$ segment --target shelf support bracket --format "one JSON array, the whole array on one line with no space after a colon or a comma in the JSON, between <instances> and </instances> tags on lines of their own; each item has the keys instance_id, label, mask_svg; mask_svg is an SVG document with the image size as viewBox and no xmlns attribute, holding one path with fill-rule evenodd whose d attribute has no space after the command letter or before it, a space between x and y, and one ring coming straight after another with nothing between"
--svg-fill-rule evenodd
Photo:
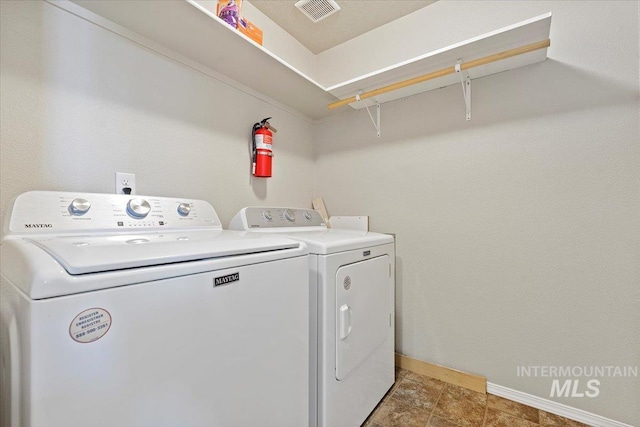
<instances>
[{"instance_id":1,"label":"shelf support bracket","mask_svg":"<svg viewBox=\"0 0 640 427\"><path fill-rule=\"evenodd\" d=\"M381 133L380 107L380 105L376 100L376 110L377 120L374 120L373 116L370 111L368 106L366 105L366 101L363 101L366 109L373 124L376 129L377 133L377 137L380 137ZM362 101L359 94L355 94L356 101Z\"/></svg>"},{"instance_id":2,"label":"shelf support bracket","mask_svg":"<svg viewBox=\"0 0 640 427\"><path fill-rule=\"evenodd\" d=\"M455 71L460 77L462 88L466 109L466 120L469 121L471 120L471 79L467 71L466 76L467 77L463 77L463 73L461 71L461 65L462 61L458 60L455 66Z\"/></svg>"}]
</instances>

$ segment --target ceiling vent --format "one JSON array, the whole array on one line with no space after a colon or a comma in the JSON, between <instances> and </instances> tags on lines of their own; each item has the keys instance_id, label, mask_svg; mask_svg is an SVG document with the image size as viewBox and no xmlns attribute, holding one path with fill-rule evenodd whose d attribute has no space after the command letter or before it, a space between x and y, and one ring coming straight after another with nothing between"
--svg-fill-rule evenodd
<instances>
[{"instance_id":1,"label":"ceiling vent","mask_svg":"<svg viewBox=\"0 0 640 427\"><path fill-rule=\"evenodd\" d=\"M316 23L336 12L340 10L340 6L333 0L301 0L295 3L295 5L300 10L315 23Z\"/></svg>"}]
</instances>

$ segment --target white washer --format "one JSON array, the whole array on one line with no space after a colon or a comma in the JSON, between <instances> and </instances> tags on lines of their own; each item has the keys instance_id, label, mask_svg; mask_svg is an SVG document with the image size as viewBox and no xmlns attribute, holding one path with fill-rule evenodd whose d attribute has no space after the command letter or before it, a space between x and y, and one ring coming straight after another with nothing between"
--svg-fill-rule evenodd
<instances>
[{"instance_id":1,"label":"white washer","mask_svg":"<svg viewBox=\"0 0 640 427\"><path fill-rule=\"evenodd\" d=\"M311 418L310 425L322 427L359 427L394 383L394 245L392 236L378 233L328 229L317 211L308 209L248 207L243 209L231 220L230 229L259 233L279 233L306 243L310 252L310 330L312 351L310 376Z\"/></svg>"},{"instance_id":2,"label":"white washer","mask_svg":"<svg viewBox=\"0 0 640 427\"><path fill-rule=\"evenodd\" d=\"M278 236L258 236L223 230L213 207L204 201L170 198L48 192L31 192L19 195L7 212L4 239L0 247L1 267L2 426L7 427L191 427L304 426L308 419L308 252L305 244Z\"/></svg>"}]
</instances>

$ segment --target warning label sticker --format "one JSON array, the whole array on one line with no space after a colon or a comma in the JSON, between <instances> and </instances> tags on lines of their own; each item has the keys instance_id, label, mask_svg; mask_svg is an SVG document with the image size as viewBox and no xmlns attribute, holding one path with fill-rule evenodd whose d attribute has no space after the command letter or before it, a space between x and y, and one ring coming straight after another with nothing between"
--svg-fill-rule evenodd
<instances>
[{"instance_id":1,"label":"warning label sticker","mask_svg":"<svg viewBox=\"0 0 640 427\"><path fill-rule=\"evenodd\" d=\"M257 134L255 137L256 149L261 149L272 150L272 136L266 135Z\"/></svg>"},{"instance_id":2,"label":"warning label sticker","mask_svg":"<svg viewBox=\"0 0 640 427\"><path fill-rule=\"evenodd\" d=\"M104 309L100 308L92 308L83 311L76 316L72 321L69 328L69 332L72 339L81 343L89 343L98 340L106 334L110 328L112 320L110 313Z\"/></svg>"}]
</instances>

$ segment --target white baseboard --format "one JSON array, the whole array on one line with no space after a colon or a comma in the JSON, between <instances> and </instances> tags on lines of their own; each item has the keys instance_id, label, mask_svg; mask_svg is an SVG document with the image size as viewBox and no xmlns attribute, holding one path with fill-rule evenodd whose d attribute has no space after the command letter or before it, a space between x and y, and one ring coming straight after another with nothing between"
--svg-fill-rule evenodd
<instances>
[{"instance_id":1,"label":"white baseboard","mask_svg":"<svg viewBox=\"0 0 640 427\"><path fill-rule=\"evenodd\" d=\"M579 409L526 393L488 382L487 383L487 393L508 399L517 402L557 415L587 424L596 427L634 427L628 424L613 420Z\"/></svg>"}]
</instances>

